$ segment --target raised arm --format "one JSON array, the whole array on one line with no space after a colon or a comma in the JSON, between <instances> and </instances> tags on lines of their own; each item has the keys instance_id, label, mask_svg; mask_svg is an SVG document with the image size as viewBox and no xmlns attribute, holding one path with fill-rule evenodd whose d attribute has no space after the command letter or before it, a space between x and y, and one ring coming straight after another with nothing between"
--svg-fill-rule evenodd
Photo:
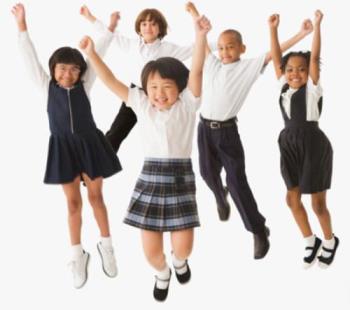
<instances>
[{"instance_id":1,"label":"raised arm","mask_svg":"<svg viewBox=\"0 0 350 310\"><path fill-rule=\"evenodd\" d=\"M200 15L198 11L193 2L187 2L186 5L186 9L190 14L194 20L195 20L200 17ZM205 56L207 56L210 52L211 54L211 50L209 46L208 41L205 48Z\"/></svg>"},{"instance_id":2,"label":"raised arm","mask_svg":"<svg viewBox=\"0 0 350 310\"><path fill-rule=\"evenodd\" d=\"M110 17L110 23L108 27L108 30L113 33L118 25L118 23L120 19L120 12L116 11L117 12L113 12ZM95 23L97 19L91 12L87 6L85 5L83 5L80 10L80 14L86 18L86 19L92 23Z\"/></svg>"},{"instance_id":3,"label":"raised arm","mask_svg":"<svg viewBox=\"0 0 350 310\"><path fill-rule=\"evenodd\" d=\"M28 32L25 14L25 9L23 4L19 3L12 7L11 11L15 18L19 32L19 46L20 52L24 60L25 65L30 77L43 93L47 94L48 87L50 78L43 68L38 59L38 57L34 47L30 39Z\"/></svg>"},{"instance_id":4,"label":"raised arm","mask_svg":"<svg viewBox=\"0 0 350 310\"><path fill-rule=\"evenodd\" d=\"M323 13L319 10L318 9L315 13L314 26L314 34L312 44L310 61L309 68L309 75L315 85L318 83L320 75L320 68L319 66L320 62L321 40L321 22L323 17Z\"/></svg>"},{"instance_id":5,"label":"raised arm","mask_svg":"<svg viewBox=\"0 0 350 310\"><path fill-rule=\"evenodd\" d=\"M124 101L126 102L128 98L128 87L123 83L117 79L95 51L94 44L91 38L86 35L80 42L79 46L87 56L90 63L94 69L97 75L108 88Z\"/></svg>"},{"instance_id":6,"label":"raised arm","mask_svg":"<svg viewBox=\"0 0 350 310\"><path fill-rule=\"evenodd\" d=\"M271 49L269 53L270 57L270 59L272 59L277 79L278 79L282 76L281 63L282 55L278 37L279 14L274 14L270 16L268 21L270 30L270 49Z\"/></svg>"},{"instance_id":7,"label":"raised arm","mask_svg":"<svg viewBox=\"0 0 350 310\"><path fill-rule=\"evenodd\" d=\"M195 44L193 52L192 63L187 86L195 97L199 97L201 95L202 83L203 68L205 57L205 47L207 44L207 37L206 39L207 34L211 28L210 21L206 17L202 16L203 17L199 17L194 21L196 36Z\"/></svg>"},{"instance_id":8,"label":"raised arm","mask_svg":"<svg viewBox=\"0 0 350 310\"><path fill-rule=\"evenodd\" d=\"M311 20L307 19L303 21L301 28L298 33L293 36L289 39L285 41L280 44L280 48L282 53L286 51L296 44L304 38L313 31L313 28ZM271 56L270 52L266 54L265 62L265 66L272 58L272 54ZM273 14L270 18L276 15L278 14Z\"/></svg>"}]
</instances>

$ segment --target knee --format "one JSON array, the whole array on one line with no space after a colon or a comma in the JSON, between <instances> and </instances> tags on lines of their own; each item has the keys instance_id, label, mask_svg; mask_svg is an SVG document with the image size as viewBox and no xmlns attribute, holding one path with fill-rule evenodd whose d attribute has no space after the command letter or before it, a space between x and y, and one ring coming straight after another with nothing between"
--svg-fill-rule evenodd
<instances>
[{"instance_id":1,"label":"knee","mask_svg":"<svg viewBox=\"0 0 350 310\"><path fill-rule=\"evenodd\" d=\"M68 200L67 198L68 210L68 211L70 215L74 215L80 213L81 213L82 203L80 199L74 198L69 198Z\"/></svg>"},{"instance_id":2,"label":"knee","mask_svg":"<svg viewBox=\"0 0 350 310\"><path fill-rule=\"evenodd\" d=\"M90 193L88 194L88 198L90 203L93 208L99 208L103 206L103 198L102 193L98 192L100 193Z\"/></svg>"},{"instance_id":3,"label":"knee","mask_svg":"<svg viewBox=\"0 0 350 310\"><path fill-rule=\"evenodd\" d=\"M150 250L145 250L145 256L148 262L153 266L159 266L161 269L161 266L163 266L165 262L165 256L163 252L155 249L148 249Z\"/></svg>"},{"instance_id":4,"label":"knee","mask_svg":"<svg viewBox=\"0 0 350 310\"><path fill-rule=\"evenodd\" d=\"M325 214L327 211L327 209L325 201L321 199L313 199L312 202L312 207L314 212L317 216L321 216Z\"/></svg>"},{"instance_id":5,"label":"knee","mask_svg":"<svg viewBox=\"0 0 350 310\"><path fill-rule=\"evenodd\" d=\"M292 211L295 210L296 210L301 207L300 199L297 199L297 197L294 197L296 196L290 193L287 193L286 197L286 201L287 205Z\"/></svg>"},{"instance_id":6,"label":"knee","mask_svg":"<svg viewBox=\"0 0 350 310\"><path fill-rule=\"evenodd\" d=\"M183 260L187 259L190 255L192 251L192 245L181 245L183 246L178 246L174 248L173 249L173 253L177 259Z\"/></svg>"}]
</instances>

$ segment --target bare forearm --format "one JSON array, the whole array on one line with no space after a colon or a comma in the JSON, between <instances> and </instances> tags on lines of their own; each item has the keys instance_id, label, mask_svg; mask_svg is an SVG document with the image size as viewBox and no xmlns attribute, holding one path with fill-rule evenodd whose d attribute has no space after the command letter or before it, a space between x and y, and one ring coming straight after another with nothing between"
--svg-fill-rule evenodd
<instances>
[{"instance_id":1,"label":"bare forearm","mask_svg":"<svg viewBox=\"0 0 350 310\"><path fill-rule=\"evenodd\" d=\"M92 51L94 52L89 53L88 57L92 66L94 69L97 75L107 87L124 101L127 101L128 93L128 87L125 85L114 76L112 72L102 60L96 52L97 51Z\"/></svg>"},{"instance_id":2,"label":"bare forearm","mask_svg":"<svg viewBox=\"0 0 350 310\"><path fill-rule=\"evenodd\" d=\"M22 21L17 23L18 27L18 30L21 32L27 31L27 28L26 21Z\"/></svg>"},{"instance_id":3,"label":"bare forearm","mask_svg":"<svg viewBox=\"0 0 350 310\"><path fill-rule=\"evenodd\" d=\"M281 74L281 70L280 70L282 54L280 44L279 45L278 33L277 28L270 28L270 53L267 55L266 60L268 60L268 58L272 59L277 78L279 78Z\"/></svg>"},{"instance_id":4,"label":"bare forearm","mask_svg":"<svg viewBox=\"0 0 350 310\"><path fill-rule=\"evenodd\" d=\"M315 25L314 32L314 34L312 43L311 56L311 60L319 62L320 55L321 49L321 32L320 25Z\"/></svg>"},{"instance_id":5,"label":"bare forearm","mask_svg":"<svg viewBox=\"0 0 350 310\"><path fill-rule=\"evenodd\" d=\"M298 33L289 39L284 42L283 41L280 45L280 48L282 52L282 53L288 50L289 49L304 38L306 36L299 32Z\"/></svg>"}]
</instances>

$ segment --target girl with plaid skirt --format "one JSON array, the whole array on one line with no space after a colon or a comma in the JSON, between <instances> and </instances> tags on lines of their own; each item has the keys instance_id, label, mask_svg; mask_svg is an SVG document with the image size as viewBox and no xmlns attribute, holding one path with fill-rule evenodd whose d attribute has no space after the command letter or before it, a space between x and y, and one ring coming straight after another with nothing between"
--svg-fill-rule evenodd
<instances>
[{"instance_id":1,"label":"girl with plaid skirt","mask_svg":"<svg viewBox=\"0 0 350 310\"><path fill-rule=\"evenodd\" d=\"M279 138L279 146L281 154L281 172L287 188L287 203L292 212L306 243L305 256L303 260L304 265L307 269L318 259L319 267L328 267L333 261L340 240L333 233L330 216L326 203L326 192L330 187L331 183L333 150L330 142L324 133L319 129L318 122L322 108L322 89L319 81L320 75L321 21L324 15L318 9L315 13L314 26L314 33L311 52L292 52L282 57L278 37L279 16L275 14L270 17L269 22L271 37L271 52L277 78L283 77L283 84L280 99L280 107L285 123L285 127L281 132ZM301 200L302 194L311 194L312 206L321 226L325 240L323 241L313 234L305 209ZM321 251L320 257L316 255Z\"/></svg>"},{"instance_id":2,"label":"girl with plaid skirt","mask_svg":"<svg viewBox=\"0 0 350 310\"><path fill-rule=\"evenodd\" d=\"M168 57L158 59L147 63L142 72L141 78L143 89L129 88L117 79L102 61L95 51L92 40L87 36L81 41L80 46L86 53L97 74L106 85L132 108L137 116L146 157L142 171L136 185L126 217L125 223L142 229L142 239L144 252L147 259L156 272L156 280L153 291L153 295L156 300L162 301L166 299L171 275L171 271L166 261L163 251L163 232L171 231L172 257L176 277L181 284L190 281L191 272L187 260L192 250L194 234L193 228L199 225L199 221L195 196L195 181L190 158L196 113L199 107L202 83L202 73L207 41L205 36L211 27L209 21L204 17L200 17L195 20L196 39L190 73L181 62L176 59Z\"/></svg>"}]
</instances>

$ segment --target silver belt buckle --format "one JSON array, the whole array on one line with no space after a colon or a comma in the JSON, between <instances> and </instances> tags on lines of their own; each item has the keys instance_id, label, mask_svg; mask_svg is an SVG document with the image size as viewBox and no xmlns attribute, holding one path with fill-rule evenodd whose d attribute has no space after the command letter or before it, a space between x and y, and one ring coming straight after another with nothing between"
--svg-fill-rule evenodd
<instances>
[{"instance_id":1,"label":"silver belt buckle","mask_svg":"<svg viewBox=\"0 0 350 310\"><path fill-rule=\"evenodd\" d=\"M211 121L210 124L210 128L212 129L216 129L220 128L220 124L219 123L215 121Z\"/></svg>"}]
</instances>

